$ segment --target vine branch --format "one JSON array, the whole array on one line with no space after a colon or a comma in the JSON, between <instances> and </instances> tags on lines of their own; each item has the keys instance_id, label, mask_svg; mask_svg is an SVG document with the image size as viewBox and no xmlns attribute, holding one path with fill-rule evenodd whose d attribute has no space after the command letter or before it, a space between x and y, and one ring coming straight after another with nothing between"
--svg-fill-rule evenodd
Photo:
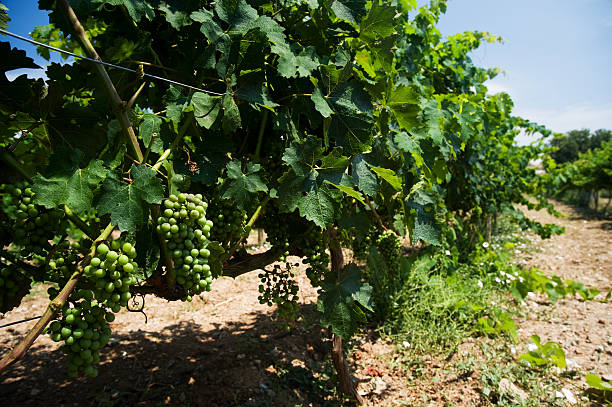
<instances>
[{"instance_id":1,"label":"vine branch","mask_svg":"<svg viewBox=\"0 0 612 407\"><path fill-rule=\"evenodd\" d=\"M142 162L143 156L139 143L131 124L126 110L122 108L124 104L106 70L102 64L94 63L94 68L101 77L112 102L112 108L118 120L127 139L128 147L138 160ZM85 32L73 9L69 4L67 0L58 0L72 26L77 38L81 44L88 57L97 60L101 60L95 49L87 37Z\"/></svg>"}]
</instances>

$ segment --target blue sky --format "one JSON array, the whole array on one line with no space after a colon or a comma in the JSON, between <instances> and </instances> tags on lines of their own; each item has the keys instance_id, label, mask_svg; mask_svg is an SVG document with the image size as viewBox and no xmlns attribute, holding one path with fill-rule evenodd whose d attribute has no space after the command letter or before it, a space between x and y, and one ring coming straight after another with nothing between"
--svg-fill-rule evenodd
<instances>
[{"instance_id":1,"label":"blue sky","mask_svg":"<svg viewBox=\"0 0 612 407\"><path fill-rule=\"evenodd\" d=\"M468 30L486 31L503 36L504 44L485 44L471 56L480 67L500 67L505 72L486 84L491 92L504 91L509 93L515 102L515 114L545 125L554 131L561 132L581 128L612 128L612 0L449 0L447 13L443 15L438 26L444 36ZM10 9L9 31L26 36L36 25L47 24L46 13L37 9L37 2L25 0L4 0L4 4ZM10 43L23 49L41 65L46 62L37 57L34 46L11 38ZM43 71L29 71L30 76L41 76ZM55 55L53 60L60 61L59 57ZM527 138L523 137L521 141L526 142Z\"/></svg>"},{"instance_id":2,"label":"blue sky","mask_svg":"<svg viewBox=\"0 0 612 407\"><path fill-rule=\"evenodd\" d=\"M612 129L612 0L449 0L447 13L441 17L438 27L444 36L468 30L487 31L504 37L504 44L486 44L472 54L473 60L478 66L502 68L505 72L486 84L491 91L504 91L510 94L515 103L515 114L545 125L557 133L579 128L597 129L602 128Z\"/></svg>"}]
</instances>

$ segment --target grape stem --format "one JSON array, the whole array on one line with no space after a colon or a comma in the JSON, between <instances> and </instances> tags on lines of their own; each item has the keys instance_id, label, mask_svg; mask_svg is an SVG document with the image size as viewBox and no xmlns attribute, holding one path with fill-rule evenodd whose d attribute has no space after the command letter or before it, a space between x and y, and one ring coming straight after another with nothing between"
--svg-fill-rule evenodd
<instances>
[{"instance_id":1,"label":"grape stem","mask_svg":"<svg viewBox=\"0 0 612 407\"><path fill-rule=\"evenodd\" d=\"M6 259L8 259L13 265L17 266L26 271L33 273L39 273L41 270L37 267L30 264L22 261L18 259L11 253L7 251L1 250L0 251L1 255Z\"/></svg>"},{"instance_id":2,"label":"grape stem","mask_svg":"<svg viewBox=\"0 0 612 407\"><path fill-rule=\"evenodd\" d=\"M374 215L379 225L384 231L388 230L388 229L384 224L381 217L380 216L372 204L369 198L366 194L364 194L365 200L371 211Z\"/></svg>"},{"instance_id":3,"label":"grape stem","mask_svg":"<svg viewBox=\"0 0 612 407\"><path fill-rule=\"evenodd\" d=\"M258 138L256 147L253 160L256 162L258 162L260 154L263 141L263 136L265 132L265 129L269 113L268 110L264 110L260 125L259 131L258 134Z\"/></svg>"},{"instance_id":4,"label":"grape stem","mask_svg":"<svg viewBox=\"0 0 612 407\"><path fill-rule=\"evenodd\" d=\"M96 235L93 229L77 216L73 213L71 209L66 205L64 205L64 211L68 219L91 239Z\"/></svg>"},{"instance_id":5,"label":"grape stem","mask_svg":"<svg viewBox=\"0 0 612 407\"><path fill-rule=\"evenodd\" d=\"M68 300L69 296L76 286L85 266L89 264L97 246L93 245L91 253L81 263L57 296L50 302L47 308L39 320L28 333L25 338L21 341L7 354L0 360L0 373L7 368L21 359L49 323ZM108 239L114 228L114 225L109 224L95 241L98 242Z\"/></svg>"}]
</instances>

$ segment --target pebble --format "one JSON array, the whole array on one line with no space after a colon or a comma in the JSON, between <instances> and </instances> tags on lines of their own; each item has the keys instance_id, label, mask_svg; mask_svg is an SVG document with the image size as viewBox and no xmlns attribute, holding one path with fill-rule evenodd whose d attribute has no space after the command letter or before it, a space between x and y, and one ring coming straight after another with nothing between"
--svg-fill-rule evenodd
<instances>
[{"instance_id":1,"label":"pebble","mask_svg":"<svg viewBox=\"0 0 612 407\"><path fill-rule=\"evenodd\" d=\"M36 388L32 388L30 392L31 397L32 396L35 396L39 394L41 391L40 389Z\"/></svg>"},{"instance_id":2,"label":"pebble","mask_svg":"<svg viewBox=\"0 0 612 407\"><path fill-rule=\"evenodd\" d=\"M577 401L572 392L568 389L564 387L561 391L567 400L570 404L576 404L577 402Z\"/></svg>"}]
</instances>

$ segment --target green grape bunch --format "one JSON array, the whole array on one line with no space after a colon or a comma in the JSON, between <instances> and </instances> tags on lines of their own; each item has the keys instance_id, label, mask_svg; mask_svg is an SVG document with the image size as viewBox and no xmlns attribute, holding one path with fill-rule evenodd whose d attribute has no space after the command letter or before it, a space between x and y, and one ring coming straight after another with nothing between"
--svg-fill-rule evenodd
<instances>
[{"instance_id":1,"label":"green grape bunch","mask_svg":"<svg viewBox=\"0 0 612 407\"><path fill-rule=\"evenodd\" d=\"M4 213L14 222L13 229L13 243L19 246L26 248L29 253L44 253L52 248L49 241L53 240L58 233L66 228L65 217L65 213L57 209L47 209L42 206L34 204L34 193L30 187L25 183L21 183L17 185L7 185L3 188L4 192L2 205Z\"/></svg>"},{"instance_id":2,"label":"green grape bunch","mask_svg":"<svg viewBox=\"0 0 612 407\"><path fill-rule=\"evenodd\" d=\"M297 302L297 295L299 287L293 278L294 275L289 264L283 269L280 265L275 264L272 271L265 270L258 275L261 281L259 288L260 295L258 299L261 304L266 304L271 307L274 304L279 304Z\"/></svg>"},{"instance_id":3,"label":"green grape bunch","mask_svg":"<svg viewBox=\"0 0 612 407\"><path fill-rule=\"evenodd\" d=\"M302 261L303 264L307 264L306 274L313 286L319 286L325 273L328 269L330 258L326 252L326 248L328 243L328 236L315 228L312 228L304 237L305 242L303 250L306 257Z\"/></svg>"},{"instance_id":4,"label":"green grape bunch","mask_svg":"<svg viewBox=\"0 0 612 407\"><path fill-rule=\"evenodd\" d=\"M121 307L125 307L129 299L131 298L130 287L137 282L136 275L139 266L134 260L136 257L136 249L131 243L118 240L112 240L109 244L102 242L97 245L95 251L95 255L84 269L84 275L91 290L80 291L85 295L85 299L90 301L94 298L102 304L110 309L114 312L118 312Z\"/></svg>"},{"instance_id":5,"label":"green grape bunch","mask_svg":"<svg viewBox=\"0 0 612 407\"><path fill-rule=\"evenodd\" d=\"M62 350L68 357L68 372L70 376L75 377L81 372L91 377L96 377L99 373L94 365L99 363L99 350L107 344L111 335L111 330L108 323L114 321L115 317L113 313L106 310L103 305L91 298L85 298L81 301L74 302L72 308L67 304L62 308L61 317L57 320L51 322L47 331L53 341L57 342L64 341Z\"/></svg>"},{"instance_id":6,"label":"green grape bunch","mask_svg":"<svg viewBox=\"0 0 612 407\"><path fill-rule=\"evenodd\" d=\"M232 201L220 198L211 200L210 211L214 215L215 227L211 233L210 240L217 241L223 246L227 248L235 241L241 238L245 233L248 216L246 212L235 205Z\"/></svg>"},{"instance_id":7,"label":"green grape bunch","mask_svg":"<svg viewBox=\"0 0 612 407\"><path fill-rule=\"evenodd\" d=\"M21 271L15 266L8 266L0 263L0 313L4 313L9 311L16 307L20 304L22 299L30 290L31 280Z\"/></svg>"},{"instance_id":8,"label":"green grape bunch","mask_svg":"<svg viewBox=\"0 0 612 407\"><path fill-rule=\"evenodd\" d=\"M89 252L92 242L88 238L74 241L64 240L57 243L50 252L46 259L43 260L46 262L46 278L50 281L66 281L74 271L77 263Z\"/></svg>"},{"instance_id":9,"label":"green grape bunch","mask_svg":"<svg viewBox=\"0 0 612 407\"><path fill-rule=\"evenodd\" d=\"M157 231L167 242L167 247L172 257L177 283L184 287L186 294L182 299L188 301L192 301L192 296L197 295L205 291L209 291L213 278L208 260L211 252L207 247L213 228L213 222L205 217L208 206L200 194L189 194L181 193L177 195L171 195L164 203L165 208L163 213L157 220Z\"/></svg>"},{"instance_id":10,"label":"green grape bunch","mask_svg":"<svg viewBox=\"0 0 612 407\"><path fill-rule=\"evenodd\" d=\"M386 230L376 237L376 247L387 265L391 271L395 272L399 270L399 264L398 260L402 249L402 244L397 234L391 230Z\"/></svg>"}]
</instances>

